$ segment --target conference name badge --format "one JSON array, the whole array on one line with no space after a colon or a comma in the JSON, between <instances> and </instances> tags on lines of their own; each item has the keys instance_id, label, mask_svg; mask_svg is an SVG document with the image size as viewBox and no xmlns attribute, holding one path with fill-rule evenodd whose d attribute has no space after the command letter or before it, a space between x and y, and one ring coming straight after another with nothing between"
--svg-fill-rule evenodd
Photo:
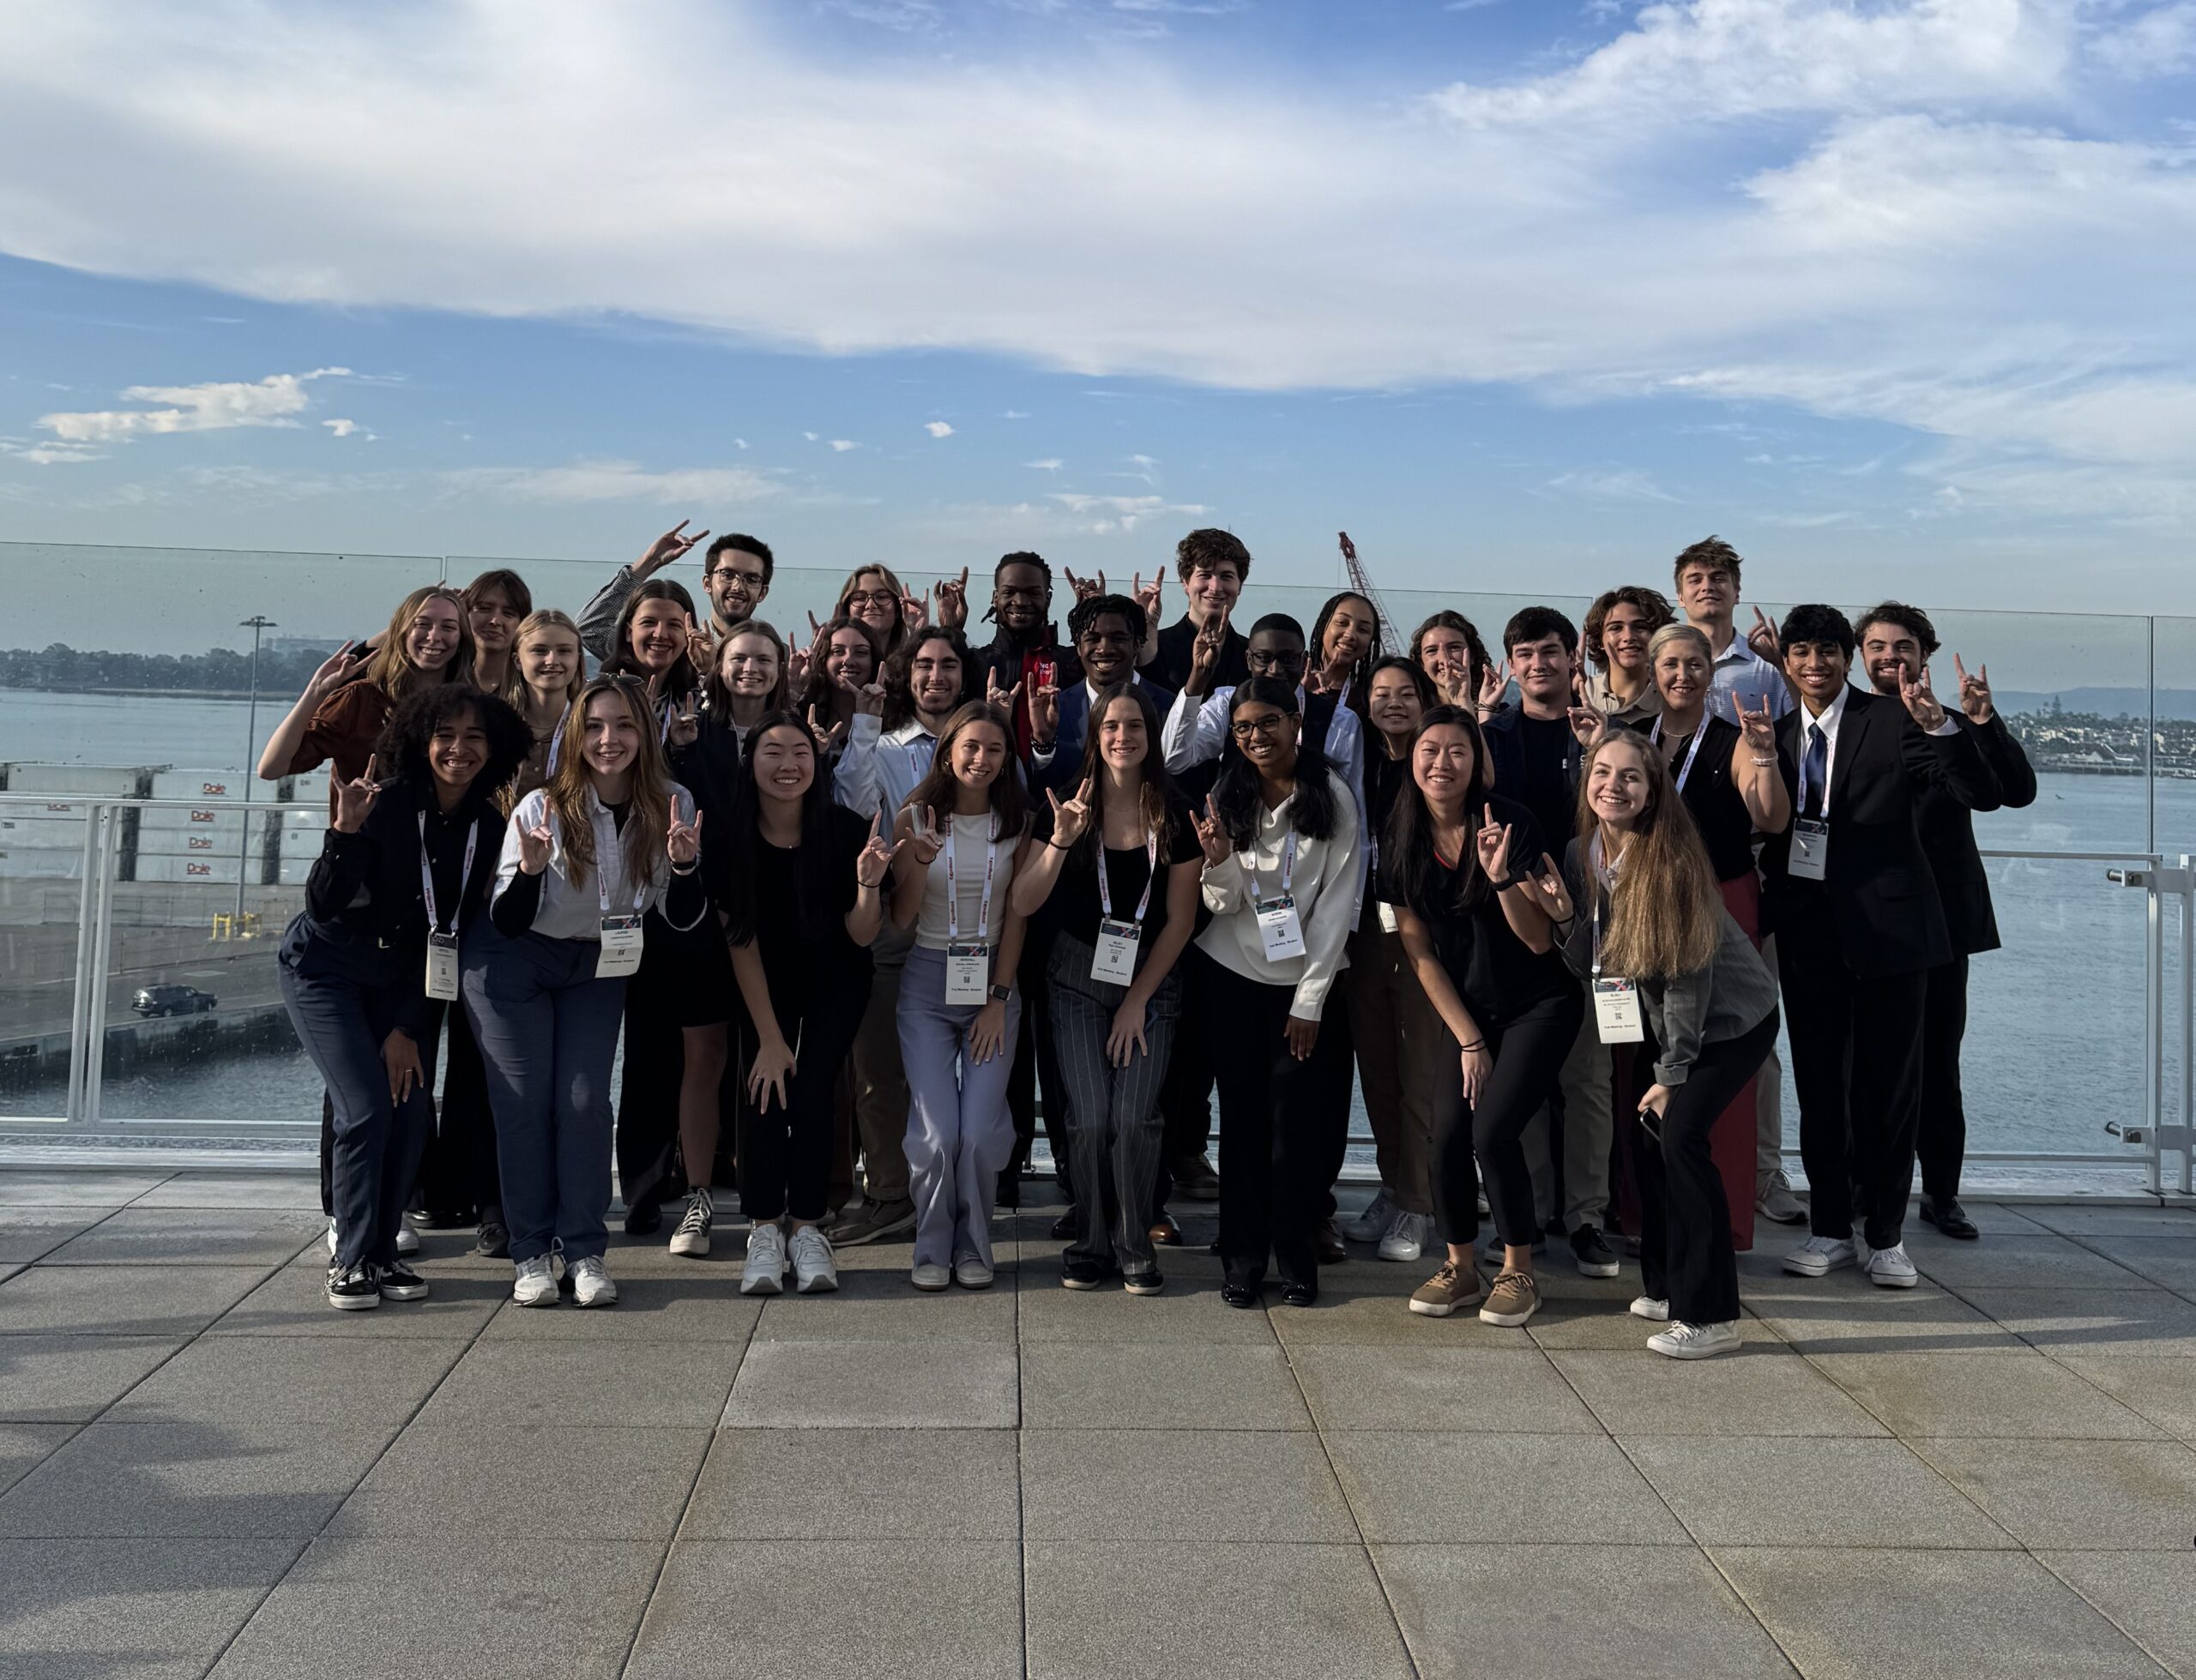
<instances>
[{"instance_id":1,"label":"conference name badge","mask_svg":"<svg viewBox=\"0 0 2196 1680\"><path fill-rule=\"evenodd\" d=\"M944 1003L953 1006L981 1005L988 1000L990 980L990 948L985 944L950 943L946 948L946 978Z\"/></svg>"},{"instance_id":2,"label":"conference name badge","mask_svg":"<svg viewBox=\"0 0 2196 1680\"><path fill-rule=\"evenodd\" d=\"M1255 909L1265 957L1271 961L1304 956L1306 951L1300 922L1292 894L1284 893L1275 897L1255 900Z\"/></svg>"},{"instance_id":3,"label":"conference name badge","mask_svg":"<svg viewBox=\"0 0 2196 1680\"><path fill-rule=\"evenodd\" d=\"M624 978L636 972L642 960L644 935L642 915L633 914L603 914L600 924L600 946L595 973L597 978Z\"/></svg>"},{"instance_id":4,"label":"conference name badge","mask_svg":"<svg viewBox=\"0 0 2196 1680\"><path fill-rule=\"evenodd\" d=\"M1800 817L1794 819L1787 870L1791 878L1819 882L1826 879L1828 823L1823 819Z\"/></svg>"},{"instance_id":5,"label":"conference name badge","mask_svg":"<svg viewBox=\"0 0 2196 1680\"><path fill-rule=\"evenodd\" d=\"M1107 918L1101 920L1090 974L1095 979L1125 985L1133 982L1141 930L1137 923Z\"/></svg>"},{"instance_id":6,"label":"conference name badge","mask_svg":"<svg viewBox=\"0 0 2196 1680\"><path fill-rule=\"evenodd\" d=\"M1605 1045L1637 1043L1644 1041L1644 1020L1636 982L1627 978L1603 978L1593 980L1592 990L1600 1042Z\"/></svg>"},{"instance_id":7,"label":"conference name badge","mask_svg":"<svg viewBox=\"0 0 2196 1680\"><path fill-rule=\"evenodd\" d=\"M1377 912L1379 928L1384 932L1396 934L1401 930L1395 905L1384 900L1377 902Z\"/></svg>"},{"instance_id":8,"label":"conference name badge","mask_svg":"<svg viewBox=\"0 0 2196 1680\"><path fill-rule=\"evenodd\" d=\"M431 931L426 947L425 996L431 1000L448 1002L459 998L458 939L454 933Z\"/></svg>"}]
</instances>

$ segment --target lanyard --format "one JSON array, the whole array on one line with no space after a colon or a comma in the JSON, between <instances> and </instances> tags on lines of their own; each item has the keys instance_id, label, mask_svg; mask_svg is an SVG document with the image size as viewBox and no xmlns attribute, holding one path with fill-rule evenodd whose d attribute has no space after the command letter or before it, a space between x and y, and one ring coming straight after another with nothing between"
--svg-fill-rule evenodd
<instances>
[{"instance_id":1,"label":"lanyard","mask_svg":"<svg viewBox=\"0 0 2196 1680\"><path fill-rule=\"evenodd\" d=\"M985 868L976 934L979 939L986 938L992 899L997 846L997 818L991 818L986 839ZM949 813L947 833L944 850L948 881L948 943L959 943L957 880L954 857L956 819Z\"/></svg>"},{"instance_id":2,"label":"lanyard","mask_svg":"<svg viewBox=\"0 0 2196 1680\"><path fill-rule=\"evenodd\" d=\"M423 810L418 816L420 851L421 881L430 935L455 930L457 909L454 907L451 927L446 930L441 926L437 913L435 892L425 841L426 816ZM473 870L480 826L477 817L469 828L459 878L459 902L462 906L465 888Z\"/></svg>"},{"instance_id":3,"label":"lanyard","mask_svg":"<svg viewBox=\"0 0 2196 1680\"><path fill-rule=\"evenodd\" d=\"M623 866L622 843L614 822L598 800L597 810L603 820L597 827L598 837L596 870L600 913L606 918L610 912L609 876L611 853L615 852L621 867ZM643 907L649 885L646 878L636 890L631 911L637 915Z\"/></svg>"},{"instance_id":4,"label":"lanyard","mask_svg":"<svg viewBox=\"0 0 2196 1680\"><path fill-rule=\"evenodd\" d=\"M1158 838L1155 830L1147 839L1147 882L1133 916L1134 921L1140 924L1147 912L1155 880ZM1098 851L1098 882L1103 919L1111 920L1113 913L1107 871L1107 856L1101 832Z\"/></svg>"},{"instance_id":5,"label":"lanyard","mask_svg":"<svg viewBox=\"0 0 2196 1680\"><path fill-rule=\"evenodd\" d=\"M1591 968L1593 978L1598 983L1602 972L1601 952L1601 910L1604 888L1613 894L1615 875L1621 864L1622 853L1604 871L1602 861L1602 836L1597 831L1590 842L1588 858L1590 881L1593 899L1591 915Z\"/></svg>"},{"instance_id":6,"label":"lanyard","mask_svg":"<svg viewBox=\"0 0 2196 1680\"><path fill-rule=\"evenodd\" d=\"M1675 786L1681 793L1684 790L1695 759L1708 731L1709 714L1704 711L1675 779ZM1658 714L1650 733L1650 744L1659 744L1662 719Z\"/></svg>"},{"instance_id":7,"label":"lanyard","mask_svg":"<svg viewBox=\"0 0 2196 1680\"><path fill-rule=\"evenodd\" d=\"M1297 833L1292 828L1287 837L1283 848L1279 897L1287 897L1289 894L1297 842ZM1254 860L1244 865L1246 872L1251 876L1254 902L1262 900L1263 895L1259 893L1254 848L1243 855Z\"/></svg>"}]
</instances>

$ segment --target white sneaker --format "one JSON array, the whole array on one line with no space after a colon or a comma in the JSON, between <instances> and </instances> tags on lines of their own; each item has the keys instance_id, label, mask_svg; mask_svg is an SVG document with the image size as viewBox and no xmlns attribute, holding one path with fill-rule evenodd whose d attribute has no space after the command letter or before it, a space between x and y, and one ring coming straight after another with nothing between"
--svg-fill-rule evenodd
<instances>
[{"instance_id":1,"label":"white sneaker","mask_svg":"<svg viewBox=\"0 0 2196 1680\"><path fill-rule=\"evenodd\" d=\"M1741 1345L1738 1327L1734 1322L1700 1324L1680 1322L1673 1323L1669 1329L1648 1338L1648 1348L1670 1358L1682 1359L1698 1359L1737 1351Z\"/></svg>"},{"instance_id":2,"label":"white sneaker","mask_svg":"<svg viewBox=\"0 0 2196 1680\"><path fill-rule=\"evenodd\" d=\"M1628 1310L1632 1316L1652 1322L1668 1322L1670 1316L1668 1300L1642 1295L1631 1301Z\"/></svg>"},{"instance_id":3,"label":"white sneaker","mask_svg":"<svg viewBox=\"0 0 2196 1680\"><path fill-rule=\"evenodd\" d=\"M1850 1239L1811 1236L1801 1247L1789 1253L1783 1261L1783 1269L1794 1274L1810 1277L1823 1277L1831 1271L1858 1263L1854 1243Z\"/></svg>"},{"instance_id":4,"label":"white sneaker","mask_svg":"<svg viewBox=\"0 0 2196 1680\"><path fill-rule=\"evenodd\" d=\"M395 1240L395 1250L400 1256L415 1255L419 1251L420 1241L418 1233L410 1222L409 1214L401 1217Z\"/></svg>"},{"instance_id":5,"label":"white sneaker","mask_svg":"<svg viewBox=\"0 0 2196 1680\"><path fill-rule=\"evenodd\" d=\"M989 1288L994 1280L993 1268L972 1255L957 1261L953 1268L954 1280L965 1289L980 1290Z\"/></svg>"},{"instance_id":6,"label":"white sneaker","mask_svg":"<svg viewBox=\"0 0 2196 1680\"><path fill-rule=\"evenodd\" d=\"M569 1268L574 1286L576 1304L582 1309L615 1304L618 1298L617 1286L608 1273L602 1256L590 1255L574 1260Z\"/></svg>"},{"instance_id":7,"label":"white sneaker","mask_svg":"<svg viewBox=\"0 0 2196 1680\"><path fill-rule=\"evenodd\" d=\"M817 1225L806 1224L794 1230L788 1247L799 1293L828 1292L838 1289L838 1276L831 1245Z\"/></svg>"},{"instance_id":8,"label":"white sneaker","mask_svg":"<svg viewBox=\"0 0 2196 1680\"><path fill-rule=\"evenodd\" d=\"M935 1263L920 1263L912 1267L911 1281L915 1289L927 1292L943 1292L951 1281L951 1274L947 1267Z\"/></svg>"},{"instance_id":9,"label":"white sneaker","mask_svg":"<svg viewBox=\"0 0 2196 1680\"><path fill-rule=\"evenodd\" d=\"M1808 1209L1794 1194L1784 1171L1781 1168L1757 1175L1757 1212L1763 1218L1775 1223L1790 1225L1805 1223L1808 1217Z\"/></svg>"},{"instance_id":10,"label":"white sneaker","mask_svg":"<svg viewBox=\"0 0 2196 1680\"><path fill-rule=\"evenodd\" d=\"M1360 1216L1343 1225L1343 1234L1348 1240L1365 1243L1378 1243L1388 1230L1391 1218L1396 1211L1392 1196L1387 1187L1383 1184Z\"/></svg>"},{"instance_id":11,"label":"white sneaker","mask_svg":"<svg viewBox=\"0 0 2196 1680\"><path fill-rule=\"evenodd\" d=\"M512 1299L522 1307L554 1307L558 1302L558 1290L550 1256L545 1255L516 1263Z\"/></svg>"},{"instance_id":12,"label":"white sneaker","mask_svg":"<svg viewBox=\"0 0 2196 1680\"><path fill-rule=\"evenodd\" d=\"M1423 1252L1429 1218L1397 1210L1379 1239L1377 1255L1383 1261L1410 1262L1418 1260Z\"/></svg>"},{"instance_id":13,"label":"white sneaker","mask_svg":"<svg viewBox=\"0 0 2196 1680\"><path fill-rule=\"evenodd\" d=\"M676 1255L697 1257L707 1255L710 1250L714 1208L710 1190L704 1185L690 1189L685 1199L684 1213L668 1243L668 1252Z\"/></svg>"},{"instance_id":14,"label":"white sneaker","mask_svg":"<svg viewBox=\"0 0 2196 1680\"><path fill-rule=\"evenodd\" d=\"M747 1243L740 1292L748 1295L775 1295L781 1292L782 1278L786 1267L786 1249L782 1231L774 1220L758 1223L752 1228Z\"/></svg>"},{"instance_id":15,"label":"white sneaker","mask_svg":"<svg viewBox=\"0 0 2196 1680\"><path fill-rule=\"evenodd\" d=\"M1888 1288L1913 1288L1918 1284L1918 1274L1901 1243L1888 1249L1870 1250L1862 1267L1863 1274L1872 1284Z\"/></svg>"}]
</instances>

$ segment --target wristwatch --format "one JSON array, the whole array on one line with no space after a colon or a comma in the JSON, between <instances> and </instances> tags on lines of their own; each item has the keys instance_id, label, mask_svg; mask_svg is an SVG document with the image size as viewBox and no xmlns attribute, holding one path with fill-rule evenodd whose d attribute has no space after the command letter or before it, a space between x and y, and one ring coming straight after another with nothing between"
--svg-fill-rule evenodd
<instances>
[{"instance_id":1,"label":"wristwatch","mask_svg":"<svg viewBox=\"0 0 2196 1680\"><path fill-rule=\"evenodd\" d=\"M994 983L989 988L989 997L995 1000L1004 1002L1011 997L1011 987Z\"/></svg>"}]
</instances>

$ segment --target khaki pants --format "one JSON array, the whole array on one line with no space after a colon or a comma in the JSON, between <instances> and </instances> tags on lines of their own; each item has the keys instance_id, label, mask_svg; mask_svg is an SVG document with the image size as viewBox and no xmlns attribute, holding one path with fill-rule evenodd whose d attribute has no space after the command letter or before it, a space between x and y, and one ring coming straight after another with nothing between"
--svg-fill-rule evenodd
<instances>
[{"instance_id":1,"label":"khaki pants","mask_svg":"<svg viewBox=\"0 0 2196 1680\"><path fill-rule=\"evenodd\" d=\"M1381 1177L1400 1210L1421 1216L1433 1214L1433 1091L1458 1076L1458 1047L1421 987L1397 934L1383 931L1376 924L1351 935L1348 1005L1359 1074Z\"/></svg>"}]
</instances>

